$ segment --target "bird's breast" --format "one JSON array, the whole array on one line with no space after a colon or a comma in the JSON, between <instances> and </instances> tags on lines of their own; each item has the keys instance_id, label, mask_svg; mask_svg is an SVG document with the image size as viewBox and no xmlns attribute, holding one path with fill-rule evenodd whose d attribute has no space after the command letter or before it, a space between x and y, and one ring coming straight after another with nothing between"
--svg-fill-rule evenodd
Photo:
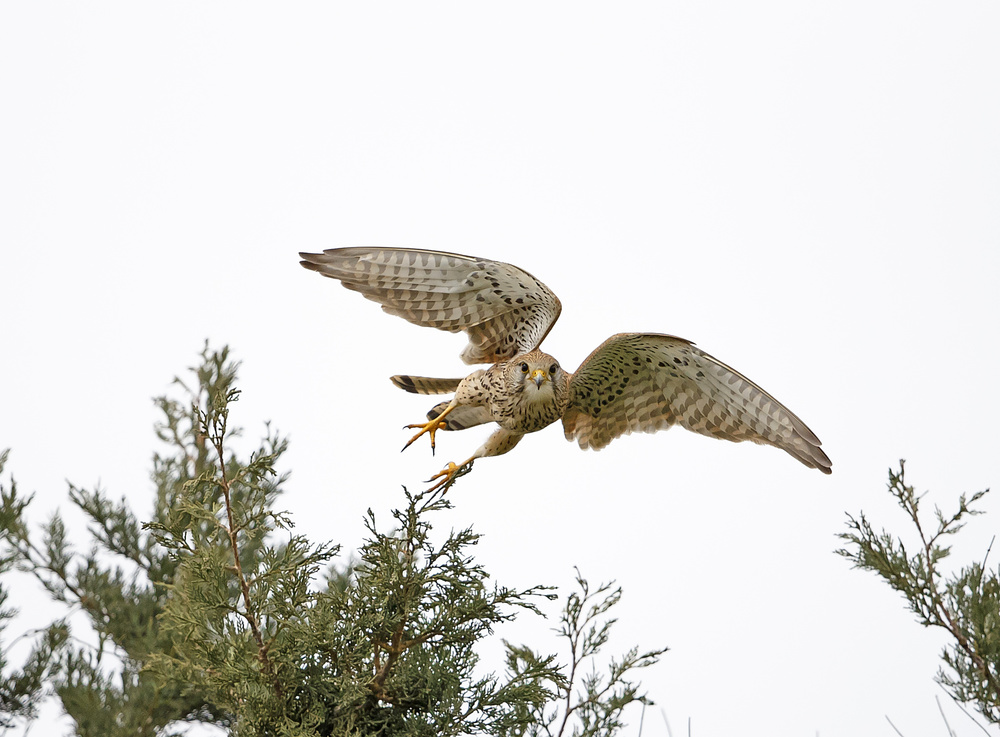
<instances>
[{"instance_id":1,"label":"bird's breast","mask_svg":"<svg viewBox=\"0 0 1000 737\"><path fill-rule=\"evenodd\" d=\"M538 431L551 424L562 416L558 401L551 391L543 392L535 390L533 387L516 395L500 398L500 400L491 404L491 411L496 422L508 430L520 433L529 433Z\"/></svg>"}]
</instances>

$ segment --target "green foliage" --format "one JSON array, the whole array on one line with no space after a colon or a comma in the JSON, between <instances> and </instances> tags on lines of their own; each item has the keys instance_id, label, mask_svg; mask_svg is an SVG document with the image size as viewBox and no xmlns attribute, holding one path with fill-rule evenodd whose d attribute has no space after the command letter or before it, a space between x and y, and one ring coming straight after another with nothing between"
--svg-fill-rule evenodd
<instances>
[{"instance_id":1,"label":"green foliage","mask_svg":"<svg viewBox=\"0 0 1000 737\"><path fill-rule=\"evenodd\" d=\"M125 501L114 502L103 492L70 488L70 498L89 518L92 550L84 556L71 549L61 517L53 516L36 542L23 518L26 505L13 486L0 503L6 559L33 573L55 600L86 612L99 645L66 645L66 625L58 622L22 671L32 678L4 682L16 700L4 701L4 715L28 715L47 677L81 735L164 735L188 721L212 722L240 735L570 735L612 735L622 727L622 710L633 702L648 703L628 677L632 670L655 664L663 649L639 655L635 649L611 663L607 674L583 673L583 664L597 659L615 621L607 615L622 593L606 584L593 592L578 574L581 593L569 596L559 632L570 646L569 673L551 656L508 644L505 673L483 673L475 647L498 625L555 597L545 586L516 590L495 585L470 553L480 537L469 528L435 537L431 522L451 509L444 492L410 494L385 528L370 509L364 521L368 534L349 566L334 564L339 546L313 543L293 533L290 517L275 506L285 480L275 469L288 443L268 428L260 446L245 459L234 453L229 413L240 392L234 388L237 365L206 347L192 387L178 381L186 400L156 399L164 417L156 432L170 452L154 456L155 501L150 521L142 525Z\"/></svg>"},{"instance_id":2,"label":"green foliage","mask_svg":"<svg viewBox=\"0 0 1000 737\"><path fill-rule=\"evenodd\" d=\"M848 518L848 532L839 535L849 545L837 552L852 561L856 567L874 572L904 596L910 609L922 625L944 628L955 641L944 649L941 657L948 669L939 670L938 679L957 701L974 704L987 719L1000 725L1000 569L987 570L985 555L982 563L974 562L947 577L940 572L940 564L951 552L945 540L963 528L967 518L982 513L975 506L989 490L980 491L968 498L962 494L956 511L948 516L935 506L934 515L936 524L932 531L920 514L921 496L905 483L903 461L897 474L890 469L888 489L915 527L916 541L909 551L902 538L883 530L877 534L864 515Z\"/></svg>"},{"instance_id":3,"label":"green foliage","mask_svg":"<svg viewBox=\"0 0 1000 737\"><path fill-rule=\"evenodd\" d=\"M557 697L550 710L546 706L535 711L532 716L530 735L562 736L570 726L574 737L592 737L615 734L626 725L622 721L624 708L636 702L646 705L654 703L639 691L639 685L629 680L632 670L653 666L668 649L664 648L640 654L637 648L632 648L620 659L610 661L606 676L598 671L596 662L617 620L606 615L620 601L622 590L611 583L602 584L592 593L588 582L577 572L576 581L581 593L570 593L561 615L558 633L568 644L570 654L569 673L554 680ZM508 651L516 658L523 657L523 650L508 645ZM529 652L527 662L534 657ZM581 690L576 690L578 679ZM591 671L584 672L588 664Z\"/></svg>"},{"instance_id":4,"label":"green foliage","mask_svg":"<svg viewBox=\"0 0 1000 737\"><path fill-rule=\"evenodd\" d=\"M38 702L42 696L45 682L50 675L57 654L65 644L68 636L68 631L64 622L56 622L36 635L34 645L20 669L8 669L6 648L0 648L0 730L13 727L18 718L31 719L35 715ZM11 480L9 489L0 484L0 497L4 501L0 510L0 524L4 529L13 524L17 524L17 517L11 515L22 509L30 500L22 500L18 497L16 483ZM7 589L0 583L0 634L5 629L8 621L16 615L17 610L5 606L9 595ZM15 555L5 553L0 559L0 574L6 573L12 569L17 559ZM0 451L0 474L2 474L10 452Z\"/></svg>"},{"instance_id":5,"label":"green foliage","mask_svg":"<svg viewBox=\"0 0 1000 737\"><path fill-rule=\"evenodd\" d=\"M172 639L159 623L180 559L159 545L155 536L143 530L124 498L116 503L101 489L88 490L69 485L70 501L87 516L91 546L85 554L71 548L62 517L57 513L42 527L40 541L31 533L24 514L31 499L19 498L14 487L0 497L0 536L5 554L38 579L54 600L85 614L97 645L79 644L62 647L50 669L50 683L66 713L75 720L77 734L87 737L160 735L171 722L208 720L225 725L229 717L186 683L156 680L143 670L152 653L172 653ZM166 519L186 484L211 468L205 442L197 433L198 408L211 402L235 377L236 366L228 362L226 350L213 354L206 349L195 372L199 382L193 390L177 380L187 401L156 400L165 418L155 431L168 445L168 454L153 456L153 480L157 490L151 517L155 524ZM195 520L189 533L196 538L205 534Z\"/></svg>"}]
</instances>

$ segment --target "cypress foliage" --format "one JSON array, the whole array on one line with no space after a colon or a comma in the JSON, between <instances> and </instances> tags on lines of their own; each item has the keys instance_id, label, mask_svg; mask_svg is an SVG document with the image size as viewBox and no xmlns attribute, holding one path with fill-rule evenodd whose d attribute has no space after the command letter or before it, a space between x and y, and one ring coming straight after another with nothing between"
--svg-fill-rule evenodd
<instances>
[{"instance_id":1,"label":"cypress foliage","mask_svg":"<svg viewBox=\"0 0 1000 737\"><path fill-rule=\"evenodd\" d=\"M922 496L905 482L905 463L900 461L899 472L889 471L888 490L912 524L909 547L902 537L883 530L877 533L863 513L856 517L848 516L848 531L839 535L848 545L837 552L853 562L855 567L875 573L904 597L910 610L921 625L945 629L954 641L942 651L943 666L936 677L956 701L973 704L991 723L1000 724L1000 568L987 568L988 549L980 562L973 562L948 575L941 570L941 564L952 552L946 541L962 529L970 517L983 513L975 506L988 493L988 489L960 497L957 510L947 515L935 506L933 523L929 524L921 509Z\"/></svg>"},{"instance_id":2,"label":"cypress foliage","mask_svg":"<svg viewBox=\"0 0 1000 737\"><path fill-rule=\"evenodd\" d=\"M18 668L9 667L6 647L0 647L0 732L13 727L19 718L29 720L34 717L47 680L52 674L57 652L65 646L68 636L68 630L64 622L58 621L34 635L34 644L24 663ZM18 496L16 483L12 479L8 488L0 483L0 496L4 500L0 515L0 524L4 530L18 526L20 513L30 500L23 500ZM0 578L0 635L4 632L8 623L18 612L15 608L7 606L9 591ZM0 576L12 570L19 557L15 552L6 551L0 558ZM0 474L2 474L9 455L7 450L0 453Z\"/></svg>"},{"instance_id":3,"label":"cypress foliage","mask_svg":"<svg viewBox=\"0 0 1000 737\"><path fill-rule=\"evenodd\" d=\"M547 586L513 589L495 585L470 553L479 536L470 528L435 536L432 524L451 508L443 492L405 495L405 503L383 523L371 509L363 520L368 535L348 566L335 563L340 546L314 543L293 532L291 518L276 506L287 477L275 471L288 442L269 427L249 458L233 452L230 413L238 398L237 369L225 350L206 349L190 385L177 379L183 399L157 398L163 417L156 431L166 450L154 456L155 500L150 520L143 524L125 501L113 501L105 491L70 487L70 500L88 516L92 547L86 555L73 551L59 515L42 527L39 541L24 519L28 500L0 486L4 571L15 563L33 574L56 601L85 613L98 643L86 646L68 638L68 625L60 620L45 631L23 667L2 680L0 729L30 716L47 685L58 696L78 735L164 735L182 732L185 722L212 723L238 735L611 735L623 727L622 711L632 703L650 703L631 679L634 670L654 664L665 650L630 651L599 673L596 666L615 620L608 613L622 595L611 583L592 589L578 573L578 591L567 598L559 632L569 651L566 666L555 656L508 643L504 673L482 673L475 647L500 623L524 613L535 615L554 594Z\"/></svg>"}]
</instances>

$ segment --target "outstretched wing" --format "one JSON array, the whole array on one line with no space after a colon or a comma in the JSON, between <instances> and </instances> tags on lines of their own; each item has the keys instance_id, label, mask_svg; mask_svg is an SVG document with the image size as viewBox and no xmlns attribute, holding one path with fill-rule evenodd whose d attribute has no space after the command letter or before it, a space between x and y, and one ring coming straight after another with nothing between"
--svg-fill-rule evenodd
<instances>
[{"instance_id":1,"label":"outstretched wing","mask_svg":"<svg viewBox=\"0 0 1000 737\"><path fill-rule=\"evenodd\" d=\"M495 363L537 348L562 311L560 302L546 286L525 271L505 263L437 251L387 248L342 248L325 250L322 254L300 253L302 266L341 281L344 286L380 303L385 311L419 325L454 332L466 331L470 342L461 355L465 363Z\"/></svg>"},{"instance_id":2,"label":"outstretched wing","mask_svg":"<svg viewBox=\"0 0 1000 737\"><path fill-rule=\"evenodd\" d=\"M655 432L677 424L689 430L713 437L738 442L748 440L781 448L807 466L831 474L831 461L822 450L820 440L798 417L753 382L684 339L666 335L631 333L612 336L585 360L570 382L570 402L563 418L566 439L578 441L581 448L602 448L619 436L633 432Z\"/></svg>"}]
</instances>

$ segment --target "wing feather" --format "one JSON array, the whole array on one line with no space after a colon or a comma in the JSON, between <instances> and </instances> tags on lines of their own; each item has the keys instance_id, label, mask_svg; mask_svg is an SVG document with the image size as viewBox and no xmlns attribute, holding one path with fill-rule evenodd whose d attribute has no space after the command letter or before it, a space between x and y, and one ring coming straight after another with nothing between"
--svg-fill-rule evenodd
<instances>
[{"instance_id":1,"label":"wing feather","mask_svg":"<svg viewBox=\"0 0 1000 737\"><path fill-rule=\"evenodd\" d=\"M495 363L537 348L559 316L561 304L551 290L527 272L512 265L485 259L429 250L382 248L342 248L325 250L322 254L300 253L302 266L339 281L345 286L380 304L386 312L403 318L415 324L452 332L466 332L470 342L461 355L466 363Z\"/></svg>"},{"instance_id":2,"label":"wing feather","mask_svg":"<svg viewBox=\"0 0 1000 737\"><path fill-rule=\"evenodd\" d=\"M586 359L571 380L569 406L563 417L565 435L583 448L600 449L621 435L636 432L652 433L676 425L712 437L738 442L747 440L781 448L807 466L831 473L831 463L815 434L792 412L748 378L681 338L656 334L629 333L612 336Z\"/></svg>"}]
</instances>

